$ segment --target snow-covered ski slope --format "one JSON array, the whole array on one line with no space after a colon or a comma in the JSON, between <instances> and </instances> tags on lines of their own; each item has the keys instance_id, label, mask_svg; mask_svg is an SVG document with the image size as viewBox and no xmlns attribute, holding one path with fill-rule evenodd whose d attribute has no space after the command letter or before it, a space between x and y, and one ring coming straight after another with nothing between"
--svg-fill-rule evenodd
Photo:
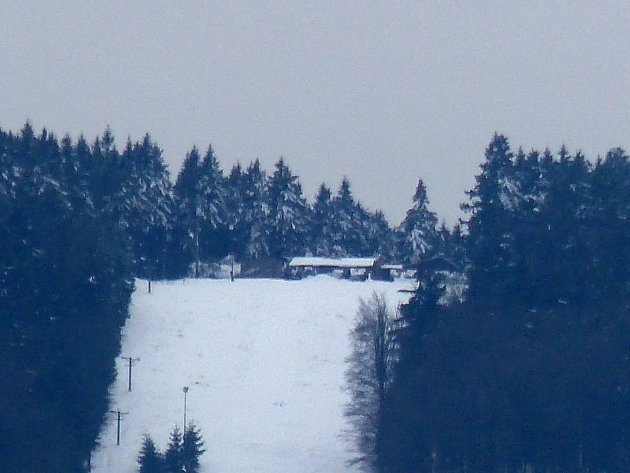
<instances>
[{"instance_id":1,"label":"snow-covered ski slope","mask_svg":"<svg viewBox=\"0 0 630 473\"><path fill-rule=\"evenodd\" d=\"M139 281L132 300L131 315L124 329L121 355L141 359L132 366L132 391L128 392L128 369L125 359L117 362L118 378L111 388L111 409L122 411L120 446L116 446L116 414L111 414L101 433L100 444L92 458L92 471L102 473L130 473L138 470L136 461L143 434L149 433L160 449L165 450L169 434L175 425L182 426L184 411L184 386L190 387L186 397L187 422L192 421L201 429L207 451L201 458L201 471L209 473L330 473L358 471L345 465L350 456L342 434L346 426L342 413L348 395L343 391L345 360L349 350L348 334L353 325L359 298L368 299L374 291L385 294L392 308L409 297L398 289L409 288L410 282L353 282L321 276L299 281L269 280L186 280L152 284L152 293L148 295L146 281Z\"/></svg>"}]
</instances>

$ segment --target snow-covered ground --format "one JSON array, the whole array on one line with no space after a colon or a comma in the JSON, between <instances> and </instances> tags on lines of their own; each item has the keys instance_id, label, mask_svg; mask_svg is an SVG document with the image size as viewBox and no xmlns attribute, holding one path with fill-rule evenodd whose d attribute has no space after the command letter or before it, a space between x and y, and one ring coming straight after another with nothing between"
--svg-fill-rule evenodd
<instances>
[{"instance_id":1,"label":"snow-covered ground","mask_svg":"<svg viewBox=\"0 0 630 473\"><path fill-rule=\"evenodd\" d=\"M192 421L201 429L207 451L201 458L202 472L213 473L331 473L357 471L344 465L349 456L347 444L342 435L346 425L342 413L348 395L343 391L345 360L349 349L348 333L353 325L359 298L369 299L373 291L384 293L392 308L409 296L397 290L409 287L410 282L351 282L321 276L299 281L269 280L186 280L154 284L149 295L145 281L139 281L132 300L131 315L124 330L121 355L141 358L133 367L132 391L128 393L126 360L120 359L117 364L118 377L111 389L111 409L128 413L122 417L120 446L116 446L116 414L111 414L101 433L101 446L93 453L92 471L102 473L130 473L138 470L136 460L143 434L149 433L160 449L165 450L170 430L183 424L184 398L183 387L187 385L187 422Z\"/></svg>"}]
</instances>

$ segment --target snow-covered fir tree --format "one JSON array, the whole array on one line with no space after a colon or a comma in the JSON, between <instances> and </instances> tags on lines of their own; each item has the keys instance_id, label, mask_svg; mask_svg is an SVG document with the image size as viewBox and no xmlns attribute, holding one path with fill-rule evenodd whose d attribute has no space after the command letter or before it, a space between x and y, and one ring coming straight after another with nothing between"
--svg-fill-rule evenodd
<instances>
[{"instance_id":1,"label":"snow-covered fir tree","mask_svg":"<svg viewBox=\"0 0 630 473\"><path fill-rule=\"evenodd\" d=\"M199 265L202 260L210 260L226 255L229 249L229 237L227 213L225 179L210 145L202 161L196 148L193 148L186 158L175 185L178 213L178 235L184 238L182 246L190 261L194 263L195 275L199 272Z\"/></svg>"},{"instance_id":2,"label":"snow-covered fir tree","mask_svg":"<svg viewBox=\"0 0 630 473\"><path fill-rule=\"evenodd\" d=\"M152 142L148 133L142 141L134 144L128 143L123 152L121 167L125 170L118 188L107 204L118 217L118 223L128 237L133 254L136 274L143 277L165 275L167 240L173 219L174 203L173 194L168 172L159 147Z\"/></svg>"},{"instance_id":3,"label":"snow-covered fir tree","mask_svg":"<svg viewBox=\"0 0 630 473\"><path fill-rule=\"evenodd\" d=\"M227 221L230 242L229 247L229 253L234 255L241 259L248 240L250 230L245 218L243 199L243 186L244 174L240 163L236 163L232 168L225 182L226 188L226 199Z\"/></svg>"},{"instance_id":4,"label":"snow-covered fir tree","mask_svg":"<svg viewBox=\"0 0 630 473\"><path fill-rule=\"evenodd\" d=\"M413 205L407 212L405 218L398 228L399 240L399 258L403 261L415 265L421 262L424 256L434 247L437 237L437 217L428 207L429 202L423 180L419 179L413 198Z\"/></svg>"},{"instance_id":5,"label":"snow-covered fir tree","mask_svg":"<svg viewBox=\"0 0 630 473\"><path fill-rule=\"evenodd\" d=\"M334 219L332 237L333 251L336 256L362 256L366 247L365 238L363 231L363 222L366 218L366 214L360 205L357 205L352 194L349 181L344 177L337 193L333 199Z\"/></svg>"},{"instance_id":6,"label":"snow-covered fir tree","mask_svg":"<svg viewBox=\"0 0 630 473\"><path fill-rule=\"evenodd\" d=\"M307 247L307 241L309 228L310 210L305 200L302 196L302 190L297 177L293 175L281 157L275 166L275 171L269 181L269 213L266 223L266 230L269 236L269 254L273 256L288 256L304 254Z\"/></svg>"},{"instance_id":7,"label":"snow-covered fir tree","mask_svg":"<svg viewBox=\"0 0 630 473\"><path fill-rule=\"evenodd\" d=\"M363 230L365 237L365 247L363 251L363 256L375 256L379 255L384 257L388 262L393 260L395 253L395 240L394 233L389 224L383 212L379 210L373 213L366 212L366 217L363 221Z\"/></svg>"},{"instance_id":8,"label":"snow-covered fir tree","mask_svg":"<svg viewBox=\"0 0 630 473\"><path fill-rule=\"evenodd\" d=\"M312 234L312 251L315 255L329 257L333 255L333 239L334 221L335 217L330 188L329 188L322 182L317 192L313 206L311 236Z\"/></svg>"},{"instance_id":9,"label":"snow-covered fir tree","mask_svg":"<svg viewBox=\"0 0 630 473\"><path fill-rule=\"evenodd\" d=\"M249 227L249 231L244 250L244 258L255 258L270 255L270 242L269 228L266 222L270 212L268 182L265 171L261 168L259 160L257 159L251 162L245 171L243 178L242 196L243 202L243 223Z\"/></svg>"}]
</instances>

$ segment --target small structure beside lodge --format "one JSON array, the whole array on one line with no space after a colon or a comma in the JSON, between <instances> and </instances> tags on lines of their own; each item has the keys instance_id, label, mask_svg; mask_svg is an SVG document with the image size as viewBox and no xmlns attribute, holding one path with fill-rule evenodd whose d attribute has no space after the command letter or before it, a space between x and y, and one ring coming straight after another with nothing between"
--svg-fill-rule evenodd
<instances>
[{"instance_id":1,"label":"small structure beside lodge","mask_svg":"<svg viewBox=\"0 0 630 473\"><path fill-rule=\"evenodd\" d=\"M383 271L387 271L392 279L397 279L402 277L405 273L405 269L403 265L401 264L384 264L380 267Z\"/></svg>"},{"instance_id":2,"label":"small structure beside lodge","mask_svg":"<svg viewBox=\"0 0 630 473\"><path fill-rule=\"evenodd\" d=\"M286 259L278 257L266 256L246 260L241 263L239 276L246 278L281 278L285 277Z\"/></svg>"},{"instance_id":3,"label":"small structure beside lodge","mask_svg":"<svg viewBox=\"0 0 630 473\"><path fill-rule=\"evenodd\" d=\"M295 257L289 263L288 268L290 276L294 278L300 278L313 275L324 274L332 275L339 278L355 280L365 280L369 279L386 280L390 280L390 272L383 269L384 260L381 256L370 258L335 258L313 257Z\"/></svg>"}]
</instances>

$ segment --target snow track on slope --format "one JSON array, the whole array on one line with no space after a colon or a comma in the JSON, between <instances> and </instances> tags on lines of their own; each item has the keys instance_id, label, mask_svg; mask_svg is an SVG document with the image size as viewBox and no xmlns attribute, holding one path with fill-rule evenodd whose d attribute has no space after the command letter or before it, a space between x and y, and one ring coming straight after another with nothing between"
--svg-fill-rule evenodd
<instances>
[{"instance_id":1,"label":"snow track on slope","mask_svg":"<svg viewBox=\"0 0 630 473\"><path fill-rule=\"evenodd\" d=\"M120 446L116 446L116 415L111 413L101 433L100 444L92 458L93 473L129 473L137 471L136 460L143 434L149 433L160 449L164 450L172 427L183 425L184 386L189 386L187 397L187 421L193 421L201 429L207 451L201 458L201 471L209 473L338 473L358 470L346 466L348 446L341 435L346 425L342 414L347 395L343 390L344 360L349 351L348 333L353 325L359 297L368 299L374 291L385 294L392 308L409 296L397 292L410 283L362 282L341 281L325 276L298 281L268 280L186 280L152 284L152 294L147 294L146 281L139 281L132 300L131 315L124 329L121 355L141 358L133 367L132 392L127 391L127 364L122 358L117 361L118 378L111 388L111 409L129 413L122 417Z\"/></svg>"}]
</instances>

